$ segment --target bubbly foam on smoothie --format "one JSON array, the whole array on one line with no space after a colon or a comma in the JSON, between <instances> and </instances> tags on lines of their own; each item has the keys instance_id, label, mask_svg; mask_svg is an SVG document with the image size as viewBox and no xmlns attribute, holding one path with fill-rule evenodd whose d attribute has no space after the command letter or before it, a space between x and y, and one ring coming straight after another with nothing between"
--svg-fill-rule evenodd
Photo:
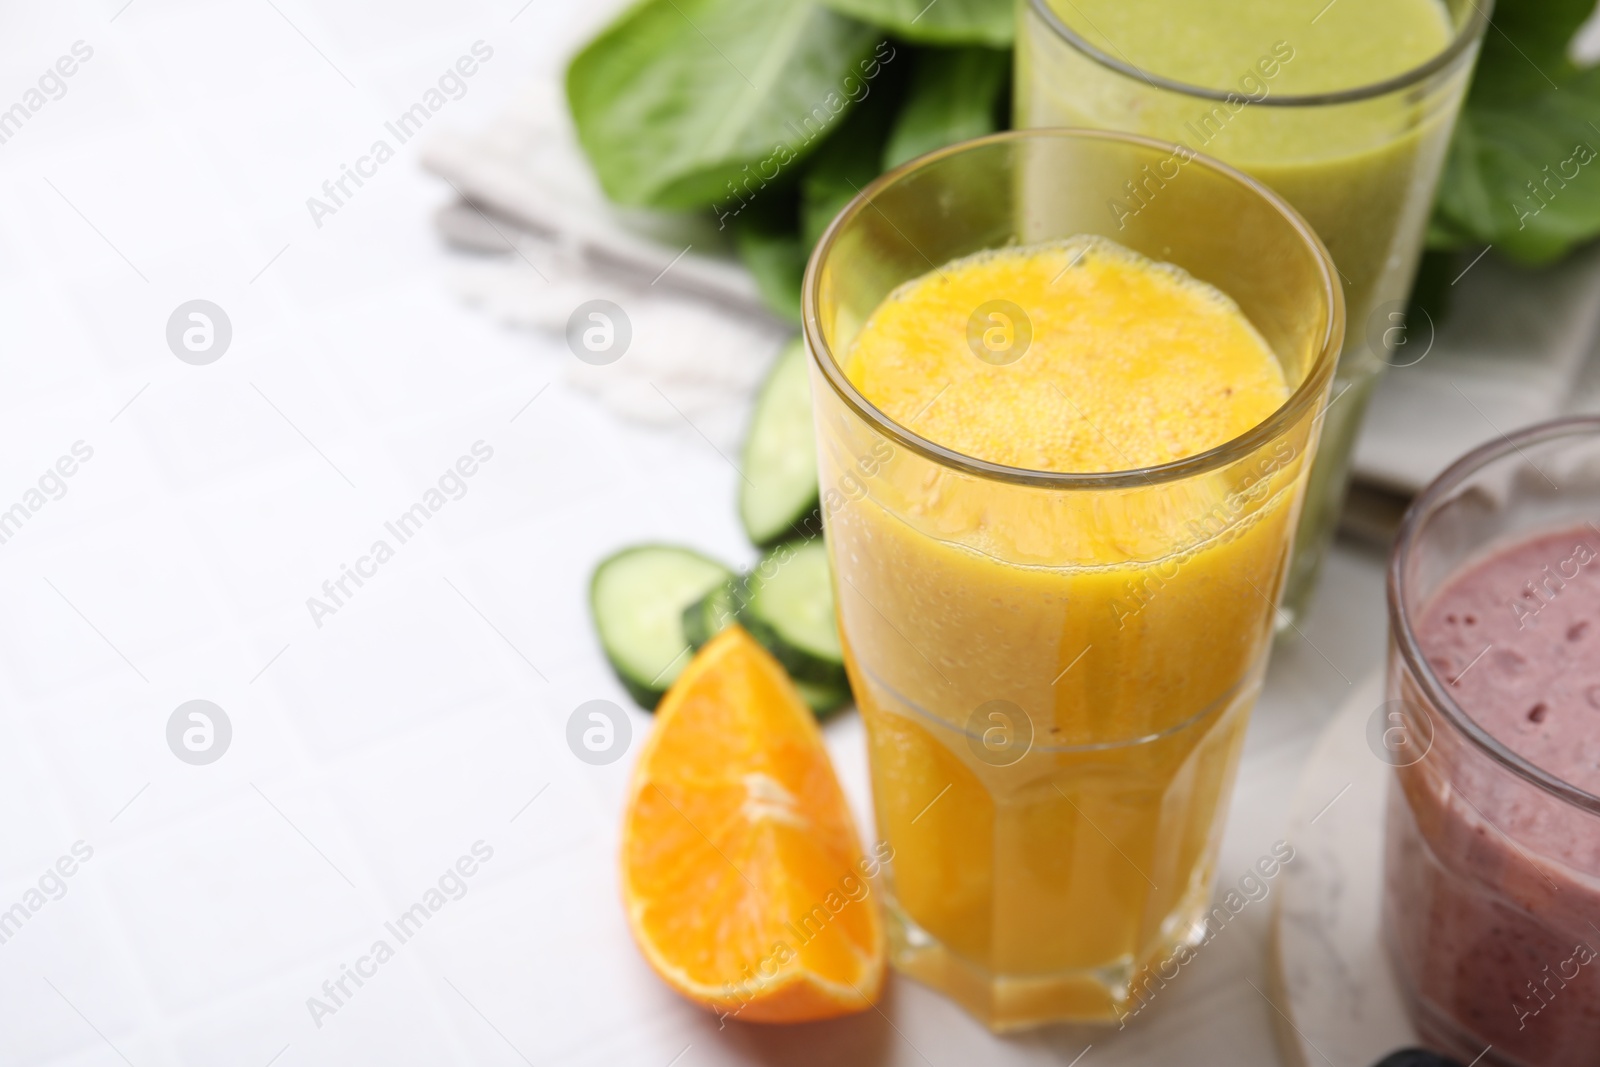
<instances>
[{"instance_id":1,"label":"bubbly foam on smoothie","mask_svg":"<svg viewBox=\"0 0 1600 1067\"><path fill-rule=\"evenodd\" d=\"M1102 238L1083 238L989 251L958 260L905 284L877 308L853 343L843 369L862 394L889 417L938 444L977 458L1025 469L1095 473L1127 470L1184 459L1225 443L1267 419L1290 395L1280 364L1232 299L1173 265L1157 263ZM1029 331L1032 337L1020 358L999 365L979 357L971 339L975 315L978 329L1011 328L1014 340ZM1001 300L1021 308L1028 326L992 319L980 310Z\"/></svg>"}]
</instances>

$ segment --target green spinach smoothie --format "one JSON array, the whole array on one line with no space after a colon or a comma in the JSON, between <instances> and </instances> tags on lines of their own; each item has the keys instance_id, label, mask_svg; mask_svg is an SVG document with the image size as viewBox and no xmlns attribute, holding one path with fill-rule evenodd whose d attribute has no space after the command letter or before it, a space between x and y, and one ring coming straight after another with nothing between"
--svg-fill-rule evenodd
<instances>
[{"instance_id":1,"label":"green spinach smoothie","mask_svg":"<svg viewBox=\"0 0 1600 1067\"><path fill-rule=\"evenodd\" d=\"M1473 0L1459 0L1461 10L1433 0L1021 0L1017 50L1017 125L1104 127L1157 137L1236 165L1281 193L1316 229L1342 273L1347 307L1347 338L1306 501L1284 603L1291 616L1302 611L1336 521L1356 432L1376 375L1402 336L1399 316L1413 280L1440 171L1483 26ZM1120 221L1132 220L1166 185L1157 174L1140 176L1106 210Z\"/></svg>"}]
</instances>

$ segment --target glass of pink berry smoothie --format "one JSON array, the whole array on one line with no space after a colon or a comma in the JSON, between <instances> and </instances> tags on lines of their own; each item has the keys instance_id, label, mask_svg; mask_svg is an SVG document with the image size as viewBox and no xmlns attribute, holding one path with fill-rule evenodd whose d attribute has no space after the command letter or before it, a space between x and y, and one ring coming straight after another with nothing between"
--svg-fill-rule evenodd
<instances>
[{"instance_id":1,"label":"glass of pink berry smoothie","mask_svg":"<svg viewBox=\"0 0 1600 1067\"><path fill-rule=\"evenodd\" d=\"M1562 1067L1600 1063L1600 419L1582 417L1541 424L1473 451L1444 473L1411 507L1396 543L1387 580L1391 635L1384 749L1396 771L1389 799L1385 867L1385 939L1413 1020L1428 1043L1467 1062Z\"/></svg>"}]
</instances>

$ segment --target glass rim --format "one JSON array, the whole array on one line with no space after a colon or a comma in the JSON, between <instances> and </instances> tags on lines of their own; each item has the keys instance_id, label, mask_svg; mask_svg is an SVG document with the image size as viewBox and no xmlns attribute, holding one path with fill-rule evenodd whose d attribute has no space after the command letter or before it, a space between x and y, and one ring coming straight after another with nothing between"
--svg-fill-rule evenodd
<instances>
[{"instance_id":1,"label":"glass rim","mask_svg":"<svg viewBox=\"0 0 1600 1067\"><path fill-rule=\"evenodd\" d=\"M1247 456L1286 434L1329 385L1344 341L1345 309L1342 287L1332 257L1309 223L1282 197L1254 178L1209 156L1161 140L1117 131L1074 128L1036 128L1004 131L951 145L904 163L863 187L829 224L809 258L802 285L802 332L810 355L833 390L848 407L886 437L932 462L992 481L1028 486L1062 489L1106 489L1146 487L1215 471ZM1170 153L1190 152L1190 165L1198 164L1252 191L1278 213L1308 247L1319 271L1327 320L1316 356L1304 379L1277 409L1243 433L1197 454L1157 465L1106 472L1041 471L982 460L936 443L893 420L858 391L845 374L820 326L820 273L839 236L854 219L873 204L874 196L929 166L954 155L1010 143L1046 139L1113 142Z\"/></svg>"},{"instance_id":2,"label":"glass rim","mask_svg":"<svg viewBox=\"0 0 1600 1067\"><path fill-rule=\"evenodd\" d=\"M1450 695L1448 688L1427 660L1412 626L1413 611L1404 592L1404 575L1426 520L1468 477L1511 454L1564 437L1580 436L1600 439L1600 416L1571 416L1538 423L1475 448L1448 467L1410 504L1399 528L1389 560L1386 582L1390 633L1405 665L1429 702L1457 732L1464 736L1481 752L1525 782L1531 783L1558 799L1600 816L1600 798L1549 772L1513 751L1472 718Z\"/></svg>"},{"instance_id":3,"label":"glass rim","mask_svg":"<svg viewBox=\"0 0 1600 1067\"><path fill-rule=\"evenodd\" d=\"M1251 100L1252 106L1283 107L1308 107L1349 103L1378 98L1415 85L1450 67L1483 35L1491 20L1495 0L1466 0L1473 10L1446 47L1425 63L1384 80L1350 88L1313 93L1263 97L1260 101ZM1125 60L1108 55L1064 22L1045 0L1030 0L1031 8L1059 38L1098 63L1127 76L1137 78L1157 88L1206 100L1227 102L1232 98L1249 99L1234 91L1213 89L1168 78L1142 69Z\"/></svg>"}]
</instances>

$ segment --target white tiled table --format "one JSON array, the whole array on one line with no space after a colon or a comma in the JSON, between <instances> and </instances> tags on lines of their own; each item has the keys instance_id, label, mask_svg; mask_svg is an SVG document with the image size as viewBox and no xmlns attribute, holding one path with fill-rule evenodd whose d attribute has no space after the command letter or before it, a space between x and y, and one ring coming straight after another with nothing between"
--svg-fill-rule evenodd
<instances>
[{"instance_id":1,"label":"white tiled table","mask_svg":"<svg viewBox=\"0 0 1600 1067\"><path fill-rule=\"evenodd\" d=\"M584 602L589 568L602 552L643 538L688 542L736 563L751 558L732 511L735 473L690 430L668 435L620 423L556 381L568 354L558 340L505 331L455 303L441 282L448 263L426 220L452 193L414 167L414 141L317 229L305 205L479 39L495 53L432 123L478 124L528 75L552 67L597 11L549 0L452 3L278 0L107 0L0 8L0 109L81 39L94 54L0 151L0 511L17 502L80 439L94 455L0 547L0 910L12 907L80 839L94 854L0 946L0 1063L8 1066L410 1064L1069 1063L1092 1041L1085 1063L1275 1063L1264 985L1267 905L1246 911L1129 1032L992 1038L927 990L896 981L880 1013L792 1030L717 1026L661 988L632 948L615 898L615 836L628 759L604 768L581 764L563 743L566 716L591 697L627 701L596 652ZM1381 653L1379 562L1337 550L1305 642L1281 649L1255 723L1220 870L1235 877L1282 831L1292 782L1320 723ZM305 606L480 439L495 451L466 487L319 628ZM319 1028L306 1006L480 840L494 855ZM209 367L180 363L164 342L168 315L197 296L220 304L233 322L232 348ZM167 717L191 698L220 704L234 727L227 755L208 767L183 764L166 747ZM828 738L860 814L867 812L859 723L846 715Z\"/></svg>"}]
</instances>

